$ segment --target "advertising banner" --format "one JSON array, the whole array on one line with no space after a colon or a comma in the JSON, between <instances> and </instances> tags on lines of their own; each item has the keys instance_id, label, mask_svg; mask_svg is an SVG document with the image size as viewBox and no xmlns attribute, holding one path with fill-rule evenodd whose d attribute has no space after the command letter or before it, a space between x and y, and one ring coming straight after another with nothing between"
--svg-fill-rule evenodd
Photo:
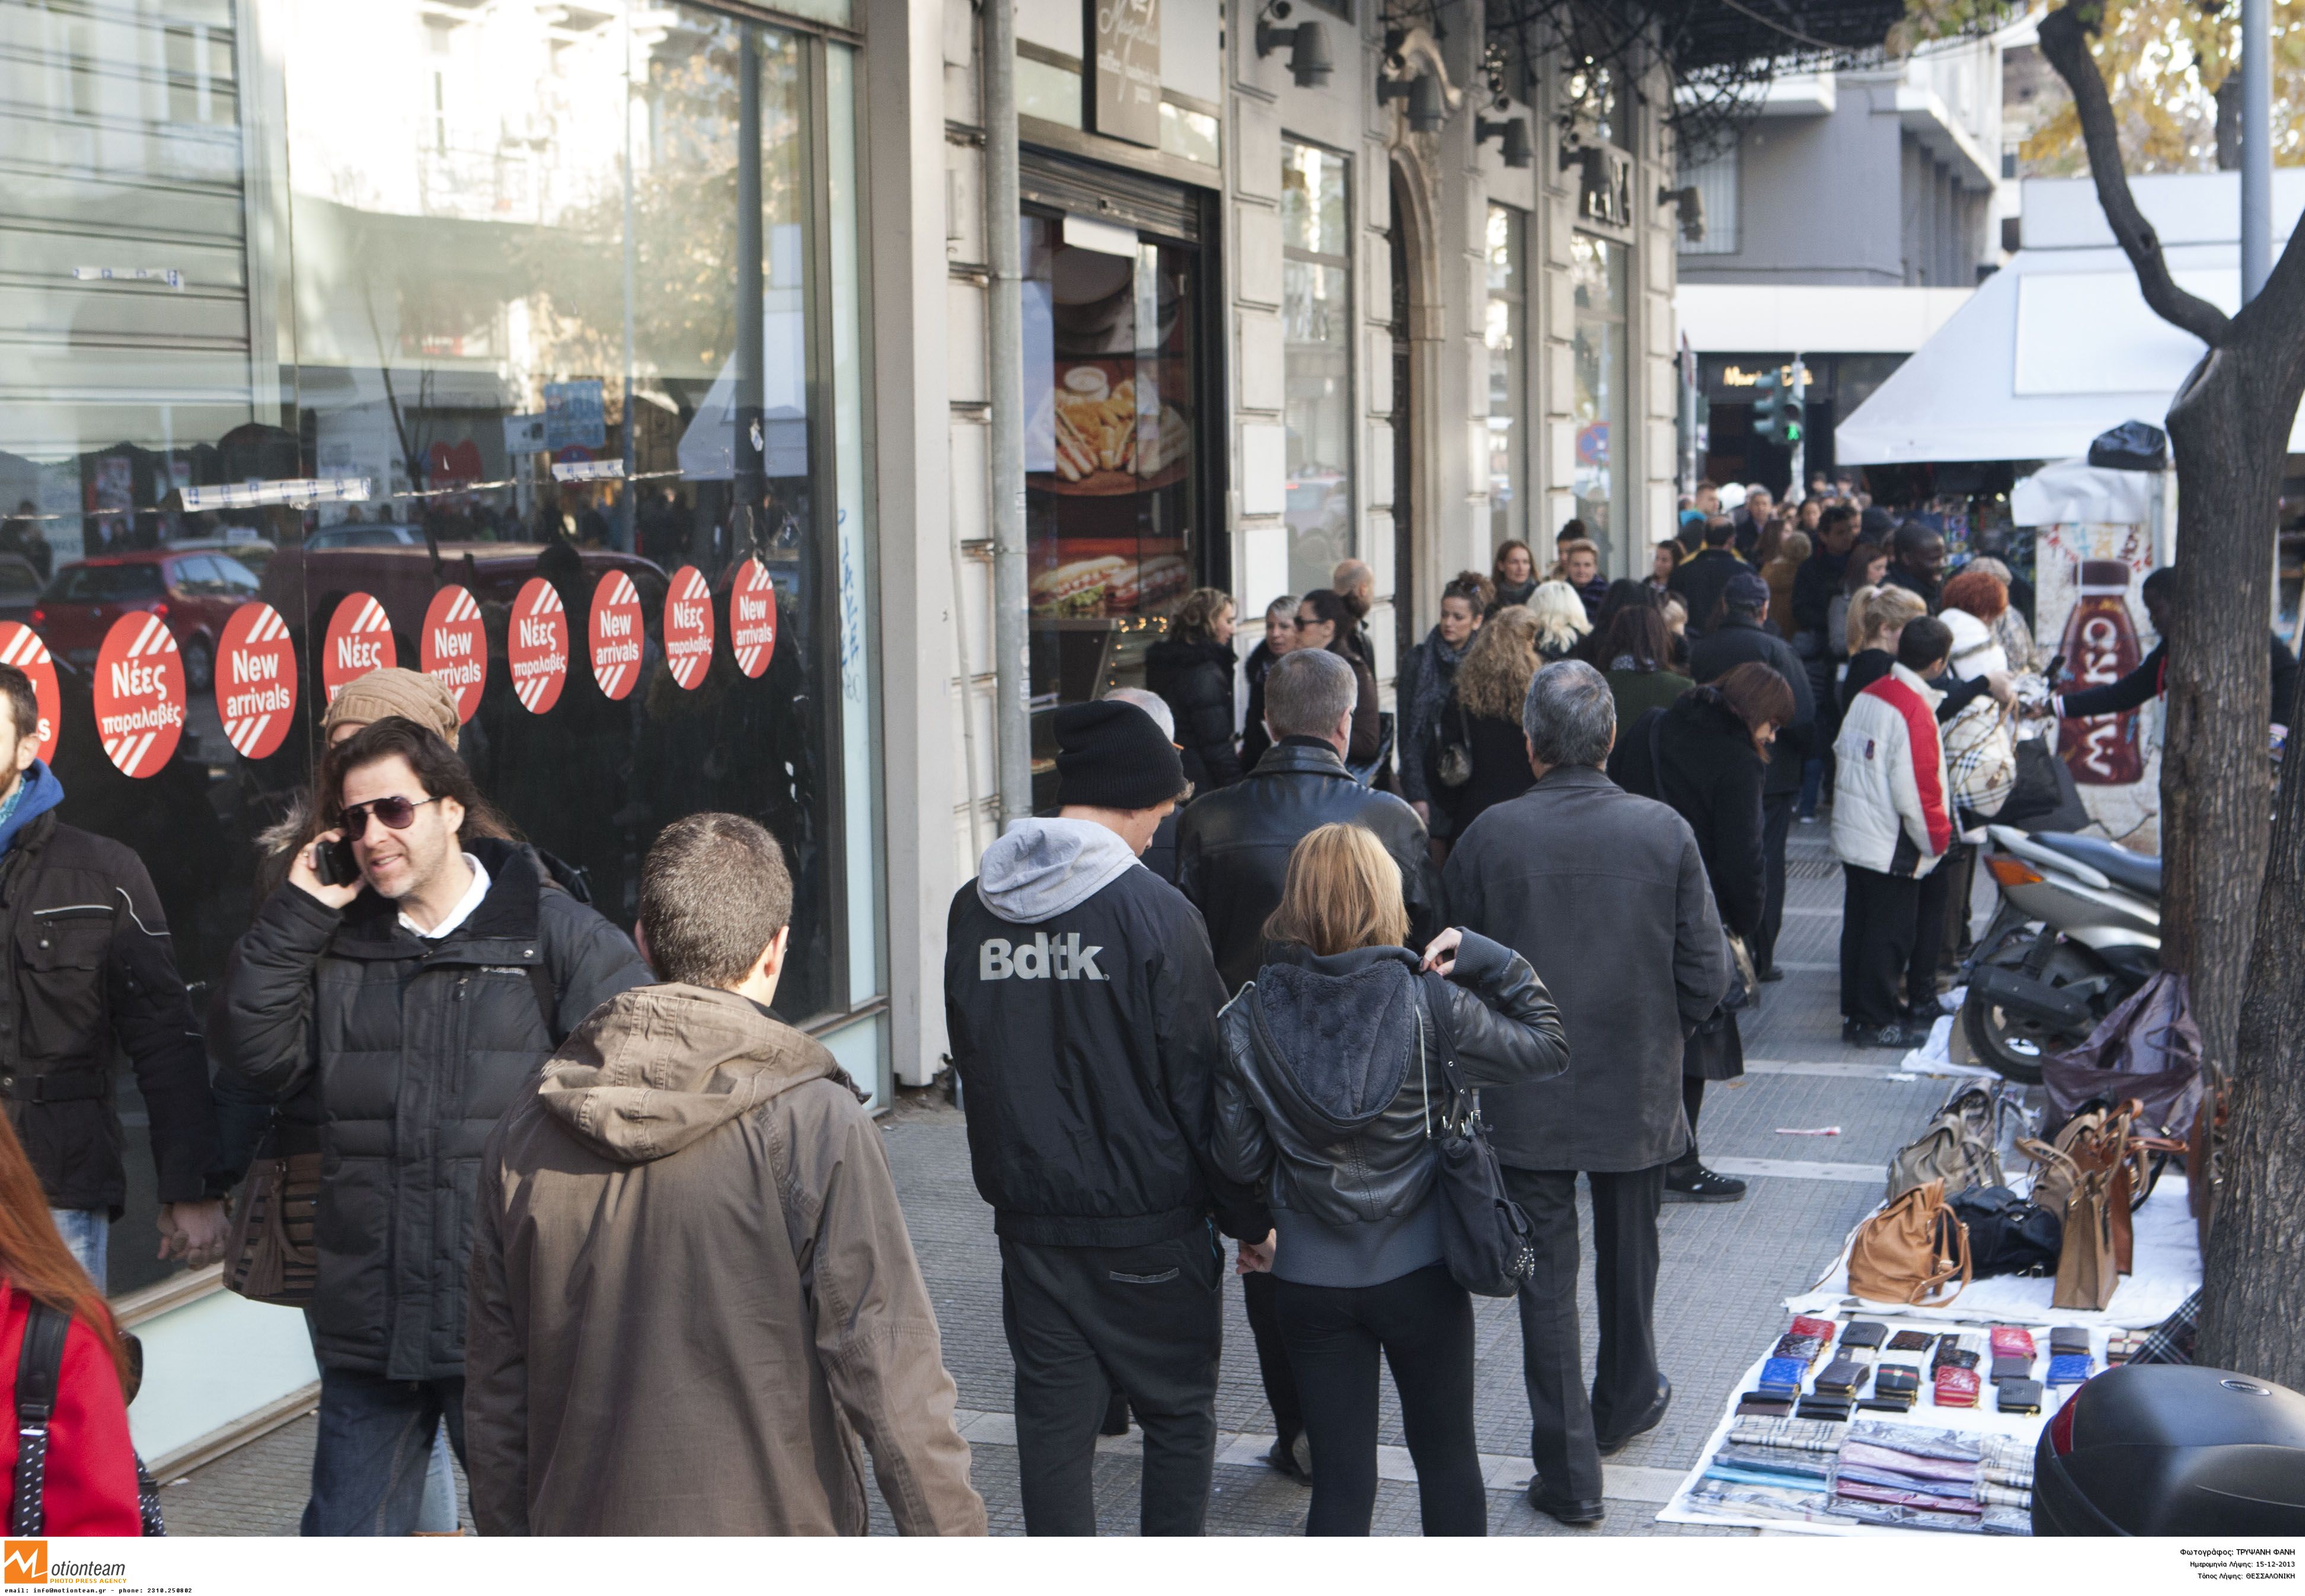
<instances>
[{"instance_id":1,"label":"advertising banner","mask_svg":"<svg viewBox=\"0 0 2305 1596\"><path fill-rule=\"evenodd\" d=\"M667 601L663 631L668 667L677 683L686 691L702 686L710 662L714 634L711 598L708 582L694 566L683 566L674 574Z\"/></svg>"},{"instance_id":2,"label":"advertising banner","mask_svg":"<svg viewBox=\"0 0 2305 1596\"><path fill-rule=\"evenodd\" d=\"M177 645L164 618L146 612L131 612L115 622L99 649L93 696L95 715L106 755L123 775L140 779L157 775L173 756L182 734L187 702L184 675Z\"/></svg>"},{"instance_id":3,"label":"advertising banner","mask_svg":"<svg viewBox=\"0 0 2305 1596\"><path fill-rule=\"evenodd\" d=\"M565 607L556 588L544 578L531 578L521 589L515 602L507 651L515 695L531 714L543 715L557 704L566 683L570 642Z\"/></svg>"},{"instance_id":4,"label":"advertising banner","mask_svg":"<svg viewBox=\"0 0 2305 1596\"><path fill-rule=\"evenodd\" d=\"M468 723L479 707L486 683L488 651L479 606L469 590L458 584L441 588L430 601L424 620L420 655L422 669L440 681L455 697L459 725Z\"/></svg>"},{"instance_id":5,"label":"advertising banner","mask_svg":"<svg viewBox=\"0 0 2305 1596\"><path fill-rule=\"evenodd\" d=\"M39 716L40 742L36 757L44 761L53 761L61 722L59 691L54 661L42 640L28 627L17 623L0 623L0 661L25 672L33 686Z\"/></svg>"},{"instance_id":6,"label":"advertising banner","mask_svg":"<svg viewBox=\"0 0 2305 1596\"><path fill-rule=\"evenodd\" d=\"M776 598L770 573L756 556L740 565L730 597L731 643L738 666L747 678L757 678L765 671L773 655L777 629Z\"/></svg>"},{"instance_id":7,"label":"advertising banner","mask_svg":"<svg viewBox=\"0 0 2305 1596\"><path fill-rule=\"evenodd\" d=\"M2070 692L2108 684L2132 670L2157 641L2142 603L2140 584L2155 565L2153 536L2146 526L2114 523L2063 523L2042 526L2037 531L2036 637L2044 654L2065 656L2061 685ZM2057 751L2071 772L2085 809L2110 838L2140 851L2156 852L2161 712L2158 699L2123 715L2059 722L2055 733Z\"/></svg>"},{"instance_id":8,"label":"advertising banner","mask_svg":"<svg viewBox=\"0 0 2305 1596\"><path fill-rule=\"evenodd\" d=\"M635 585L623 571L611 572L595 589L589 623L590 656L595 678L605 698L618 701L630 694L637 682L644 634L641 604Z\"/></svg>"},{"instance_id":9,"label":"advertising banner","mask_svg":"<svg viewBox=\"0 0 2305 1596\"><path fill-rule=\"evenodd\" d=\"M381 603L368 593L354 591L339 602L326 630L320 673L326 698L330 702L345 685L371 670L395 667L398 662L388 615Z\"/></svg>"},{"instance_id":10,"label":"advertising banner","mask_svg":"<svg viewBox=\"0 0 2305 1596\"><path fill-rule=\"evenodd\" d=\"M228 743L242 759L259 760L270 757L284 743L293 717L297 692L297 668L288 626L271 605L253 600L234 610L224 631L214 668L215 705Z\"/></svg>"}]
</instances>

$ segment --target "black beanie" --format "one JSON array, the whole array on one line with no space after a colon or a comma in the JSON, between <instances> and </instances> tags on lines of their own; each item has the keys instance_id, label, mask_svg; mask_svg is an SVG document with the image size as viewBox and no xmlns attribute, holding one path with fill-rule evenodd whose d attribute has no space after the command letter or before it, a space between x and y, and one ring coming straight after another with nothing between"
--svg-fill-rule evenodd
<instances>
[{"instance_id":1,"label":"black beanie","mask_svg":"<svg viewBox=\"0 0 2305 1596\"><path fill-rule=\"evenodd\" d=\"M1178 751L1147 712L1125 701L1104 700L1059 709L1055 717L1059 804L1126 811L1145 810L1181 795L1187 787Z\"/></svg>"}]
</instances>

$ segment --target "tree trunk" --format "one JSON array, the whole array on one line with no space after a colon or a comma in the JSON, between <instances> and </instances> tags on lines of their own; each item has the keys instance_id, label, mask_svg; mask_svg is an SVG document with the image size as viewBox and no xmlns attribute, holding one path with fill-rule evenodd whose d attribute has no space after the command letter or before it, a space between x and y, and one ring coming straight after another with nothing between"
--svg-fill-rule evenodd
<instances>
[{"instance_id":1,"label":"tree trunk","mask_svg":"<svg viewBox=\"0 0 2305 1596\"><path fill-rule=\"evenodd\" d=\"M2256 914L2256 938L2240 1023L2232 1102L2232 1135L2222 1164L2225 1173L2205 1269L2204 1311L2197 1354L2199 1361L2305 1390L2305 1268L2296 1217L2305 1210L2305 756L2293 750L2285 761L2268 865Z\"/></svg>"},{"instance_id":2,"label":"tree trunk","mask_svg":"<svg viewBox=\"0 0 2305 1596\"><path fill-rule=\"evenodd\" d=\"M2162 914L2164 966L2187 974L2207 1063L2221 1072L2231 1068L2268 830L2269 630L2272 549L2290 411L2281 412L2243 350L2211 350L2166 416L2180 482L2173 636L2169 641L2163 733L2160 828L2165 868Z\"/></svg>"}]
</instances>

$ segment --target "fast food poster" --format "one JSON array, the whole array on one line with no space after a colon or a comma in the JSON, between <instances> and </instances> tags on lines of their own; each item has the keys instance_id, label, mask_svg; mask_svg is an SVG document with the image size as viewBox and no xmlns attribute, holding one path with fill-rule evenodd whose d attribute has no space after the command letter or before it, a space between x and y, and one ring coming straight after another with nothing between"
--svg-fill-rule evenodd
<instances>
[{"instance_id":1,"label":"fast food poster","mask_svg":"<svg viewBox=\"0 0 2305 1596\"><path fill-rule=\"evenodd\" d=\"M2061 652L2067 657L2061 682L2072 690L2101 684L2095 677L2115 679L2157 642L2142 600L2141 583L2155 566L2153 535L2147 526L2113 523L2063 523L2037 530L2036 639L2045 658ZM2059 753L2072 771L2083 806L2108 837L2132 848L2157 852L2162 711L2157 698L2130 716L2058 723L2053 732ZM2116 565L2127 572L2125 591L2112 592L2111 568Z\"/></svg>"}]
</instances>

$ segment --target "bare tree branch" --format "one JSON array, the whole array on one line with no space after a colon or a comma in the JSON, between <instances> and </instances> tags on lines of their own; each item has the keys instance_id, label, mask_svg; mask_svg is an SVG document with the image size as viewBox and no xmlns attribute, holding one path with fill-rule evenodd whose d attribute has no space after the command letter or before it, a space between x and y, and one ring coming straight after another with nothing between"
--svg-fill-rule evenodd
<instances>
[{"instance_id":1,"label":"bare tree branch","mask_svg":"<svg viewBox=\"0 0 2305 1596\"><path fill-rule=\"evenodd\" d=\"M2132 263L2144 300L2159 317L2217 348L2232 336L2232 322L2221 310L2176 285L2156 234L2134 201L2122 165L2114 115L2104 81L2089 52L2081 5L2068 4L2046 15L2038 30L2039 48L2070 88L2100 205L2120 244Z\"/></svg>"}]
</instances>

